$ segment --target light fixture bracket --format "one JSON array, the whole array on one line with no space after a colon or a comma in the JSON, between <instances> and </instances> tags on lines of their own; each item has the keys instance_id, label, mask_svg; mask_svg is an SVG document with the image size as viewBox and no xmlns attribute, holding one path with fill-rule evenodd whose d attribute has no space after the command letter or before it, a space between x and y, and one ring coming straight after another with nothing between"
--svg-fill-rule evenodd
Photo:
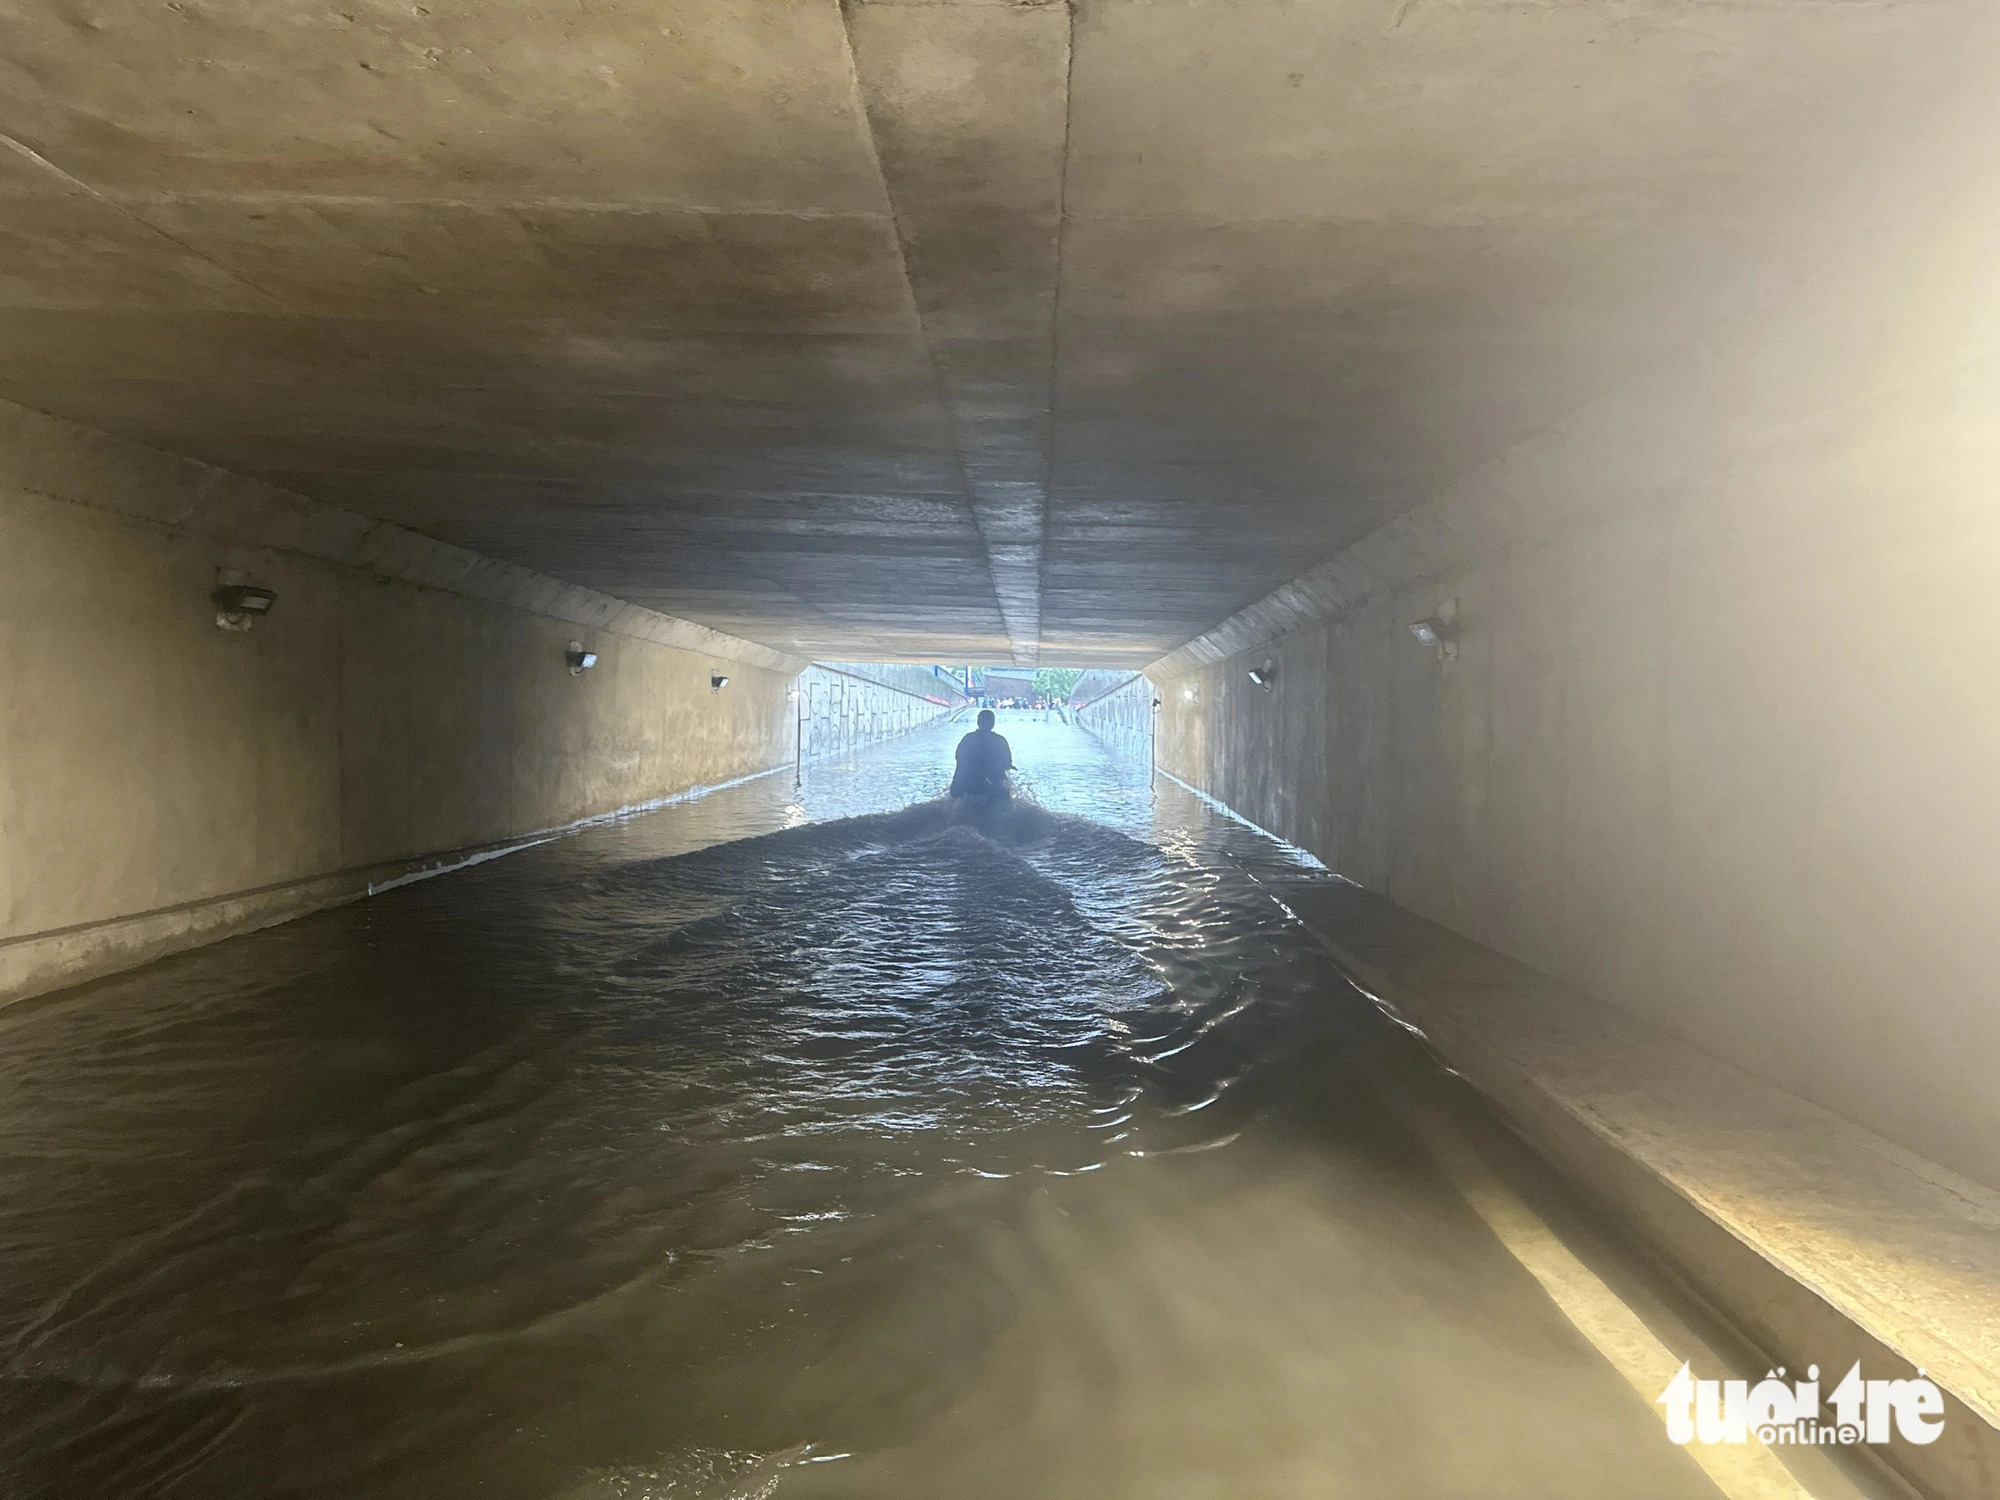
<instances>
[{"instance_id":1,"label":"light fixture bracket","mask_svg":"<svg viewBox=\"0 0 2000 1500\"><path fill-rule=\"evenodd\" d=\"M270 612L277 598L275 590L241 581L240 575L224 574L210 597L216 609L215 623L219 629L238 633L250 631L256 620Z\"/></svg>"},{"instance_id":2,"label":"light fixture bracket","mask_svg":"<svg viewBox=\"0 0 2000 1500\"><path fill-rule=\"evenodd\" d=\"M1409 630L1418 640L1435 648L1439 661L1453 661L1457 659L1459 646L1459 618L1458 601L1456 597L1445 600L1433 614L1410 623Z\"/></svg>"}]
</instances>

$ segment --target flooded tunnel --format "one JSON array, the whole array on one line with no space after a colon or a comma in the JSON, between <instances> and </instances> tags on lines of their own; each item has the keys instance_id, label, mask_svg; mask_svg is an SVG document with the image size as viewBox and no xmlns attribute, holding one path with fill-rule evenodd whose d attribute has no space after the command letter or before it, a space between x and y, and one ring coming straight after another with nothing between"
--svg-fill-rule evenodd
<instances>
[{"instance_id":1,"label":"flooded tunnel","mask_svg":"<svg viewBox=\"0 0 2000 1500\"><path fill-rule=\"evenodd\" d=\"M1714 1493L1607 1361L1483 1221L1427 1138L1486 1153L1481 1192L1533 1196L1691 1352L1712 1347L1692 1303L1657 1290L1604 1226L1523 1155L1306 932L1285 901L1335 878L1306 853L1234 819L1055 713L999 711L1023 772L1013 807L969 823L939 794L959 723L944 723L530 848L508 859L188 953L3 1017L7 1175L0 1226L14 1288L0 1416L29 1492L575 1496L1298 1493L1700 1496ZM1873 1494L1826 1465L1814 1494Z\"/></svg>"},{"instance_id":2,"label":"flooded tunnel","mask_svg":"<svg viewBox=\"0 0 2000 1500\"><path fill-rule=\"evenodd\" d=\"M1986 643L2000 578L2000 22L1975 0L1020 0L628 0L579 6L18 2L0 18L0 1494L32 1500L1266 1497L1949 1497L2000 1496L1999 707Z\"/></svg>"}]
</instances>

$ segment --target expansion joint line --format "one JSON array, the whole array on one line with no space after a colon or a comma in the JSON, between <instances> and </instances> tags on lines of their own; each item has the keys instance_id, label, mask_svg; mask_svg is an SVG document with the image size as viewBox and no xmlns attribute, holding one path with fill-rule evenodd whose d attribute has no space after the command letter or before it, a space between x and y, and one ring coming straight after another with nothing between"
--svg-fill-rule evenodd
<instances>
[{"instance_id":1,"label":"expansion joint line","mask_svg":"<svg viewBox=\"0 0 2000 1500\"><path fill-rule=\"evenodd\" d=\"M1076 43L1076 0L1064 3L1063 125L1057 181L1054 277L1050 311L1044 481L1039 505L1037 567L1037 643L1039 647L1040 623L1047 597L1049 516L1056 492L1056 465L1061 336L1067 241L1070 227L1068 192L1074 93L1073 86Z\"/></svg>"},{"instance_id":2,"label":"expansion joint line","mask_svg":"<svg viewBox=\"0 0 2000 1500\"><path fill-rule=\"evenodd\" d=\"M867 0L838 0L855 106L889 213L900 274L913 318L922 339L934 398L949 430L952 458L964 503L982 552L997 619L1007 637L1014 665L1034 665L1038 659L1042 538L1046 514L1046 496L1036 512L1036 594L1034 618L1019 618L1009 610L1010 595L1002 586L1004 569L996 549L1003 544L996 539L982 513L967 456L965 438L931 325L924 313L908 252L911 235L905 212L889 180L862 76L852 21L856 12L866 7Z\"/></svg>"},{"instance_id":3,"label":"expansion joint line","mask_svg":"<svg viewBox=\"0 0 2000 1500\"><path fill-rule=\"evenodd\" d=\"M0 131L0 144L29 162L48 175L172 245L184 254L206 265L286 312L298 311L282 298L255 283L240 273L208 256L137 211L128 204L94 187L11 135Z\"/></svg>"}]
</instances>

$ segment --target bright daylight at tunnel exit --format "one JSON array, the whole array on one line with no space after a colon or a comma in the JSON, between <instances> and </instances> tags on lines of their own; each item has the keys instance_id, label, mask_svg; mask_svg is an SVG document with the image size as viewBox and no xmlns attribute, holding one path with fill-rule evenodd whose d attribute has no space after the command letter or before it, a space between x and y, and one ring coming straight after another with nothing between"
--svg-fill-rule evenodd
<instances>
[{"instance_id":1,"label":"bright daylight at tunnel exit","mask_svg":"<svg viewBox=\"0 0 2000 1500\"><path fill-rule=\"evenodd\" d=\"M0 1500L2000 1500L2000 700L1989 637L2000 588L2000 11L1986 0L850 0L12 0L0 8Z\"/></svg>"}]
</instances>

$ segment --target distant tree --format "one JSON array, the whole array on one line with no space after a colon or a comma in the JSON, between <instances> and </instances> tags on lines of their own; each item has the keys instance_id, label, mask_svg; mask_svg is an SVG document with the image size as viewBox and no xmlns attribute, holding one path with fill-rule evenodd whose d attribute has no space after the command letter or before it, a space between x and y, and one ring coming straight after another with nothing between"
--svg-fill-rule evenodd
<instances>
[{"instance_id":1,"label":"distant tree","mask_svg":"<svg viewBox=\"0 0 2000 1500\"><path fill-rule=\"evenodd\" d=\"M1033 685L1036 692L1046 696L1051 703L1063 703L1067 701L1077 682L1083 674L1080 669L1048 668L1038 668L1034 674Z\"/></svg>"}]
</instances>

